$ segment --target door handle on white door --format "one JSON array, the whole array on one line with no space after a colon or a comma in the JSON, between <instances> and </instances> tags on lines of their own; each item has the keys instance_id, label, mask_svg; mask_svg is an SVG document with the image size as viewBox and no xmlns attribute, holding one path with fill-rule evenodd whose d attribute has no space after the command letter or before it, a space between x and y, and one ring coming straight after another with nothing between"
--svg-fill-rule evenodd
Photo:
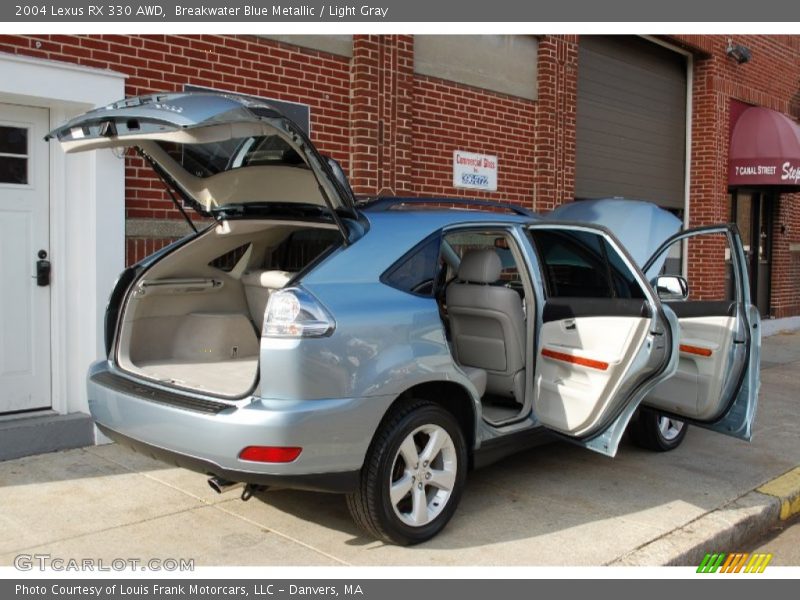
<instances>
[{"instance_id":1,"label":"door handle on white door","mask_svg":"<svg viewBox=\"0 0 800 600\"><path fill-rule=\"evenodd\" d=\"M575 319L568 319L563 322L564 324L564 329L567 330L575 330L576 328L576 324Z\"/></svg>"},{"instance_id":2,"label":"door handle on white door","mask_svg":"<svg viewBox=\"0 0 800 600\"><path fill-rule=\"evenodd\" d=\"M37 285L41 287L45 287L50 285L51 268L51 264L49 260L47 260L47 252L44 250L39 250L38 255L39 260L36 263L36 274L34 277L37 281Z\"/></svg>"}]
</instances>

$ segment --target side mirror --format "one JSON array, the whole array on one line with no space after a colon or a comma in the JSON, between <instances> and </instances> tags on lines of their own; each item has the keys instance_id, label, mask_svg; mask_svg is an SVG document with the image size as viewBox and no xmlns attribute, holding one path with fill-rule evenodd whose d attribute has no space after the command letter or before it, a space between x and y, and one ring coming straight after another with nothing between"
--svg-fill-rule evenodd
<instances>
[{"instance_id":1,"label":"side mirror","mask_svg":"<svg viewBox=\"0 0 800 600\"><path fill-rule=\"evenodd\" d=\"M662 300L686 300L689 295L689 286L687 280L681 276L671 275L662 275L657 278L655 284L655 288L658 295Z\"/></svg>"}]
</instances>

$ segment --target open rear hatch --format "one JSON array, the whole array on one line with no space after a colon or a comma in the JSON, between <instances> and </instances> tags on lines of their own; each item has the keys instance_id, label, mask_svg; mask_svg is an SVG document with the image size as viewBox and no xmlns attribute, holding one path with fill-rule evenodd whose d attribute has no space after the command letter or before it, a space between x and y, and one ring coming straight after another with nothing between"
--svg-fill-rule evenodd
<instances>
[{"instance_id":1,"label":"open rear hatch","mask_svg":"<svg viewBox=\"0 0 800 600\"><path fill-rule=\"evenodd\" d=\"M319 154L303 131L271 106L242 97L209 93L173 93L129 98L78 116L48 134L47 139L57 139L67 153L109 148L135 149L188 205L203 215L213 215L219 223L156 260L143 263L134 279L124 278L128 291L117 290L111 297L125 302L108 313L115 314L113 356L119 367L132 374L167 385L228 398L244 397L252 391L258 379L259 342L266 303L271 293L283 287L319 255L351 240L347 225L357 219L352 191L335 164Z\"/></svg>"},{"instance_id":2,"label":"open rear hatch","mask_svg":"<svg viewBox=\"0 0 800 600\"><path fill-rule=\"evenodd\" d=\"M342 218L356 218L352 191L335 174L330 162L318 152L302 130L273 107L244 97L213 93L194 92L149 95L125 99L76 117L49 133L45 139L58 139L66 153L80 152L104 148L135 148L182 197L188 204L203 214L220 214L228 216L295 216L327 218L338 227L346 245L349 236Z\"/></svg>"}]
</instances>

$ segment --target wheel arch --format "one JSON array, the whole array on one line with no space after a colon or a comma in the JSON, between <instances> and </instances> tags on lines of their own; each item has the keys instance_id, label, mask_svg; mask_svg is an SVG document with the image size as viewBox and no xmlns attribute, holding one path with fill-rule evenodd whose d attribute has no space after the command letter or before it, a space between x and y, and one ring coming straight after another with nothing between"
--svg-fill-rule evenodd
<instances>
[{"instance_id":1,"label":"wheel arch","mask_svg":"<svg viewBox=\"0 0 800 600\"><path fill-rule=\"evenodd\" d=\"M410 401L423 399L438 404L453 415L461 426L465 439L471 463L472 455L476 445L476 439L478 428L478 414L473 397L469 390L458 382L436 380L416 384L402 392L387 408L381 421L381 425L397 406Z\"/></svg>"}]
</instances>

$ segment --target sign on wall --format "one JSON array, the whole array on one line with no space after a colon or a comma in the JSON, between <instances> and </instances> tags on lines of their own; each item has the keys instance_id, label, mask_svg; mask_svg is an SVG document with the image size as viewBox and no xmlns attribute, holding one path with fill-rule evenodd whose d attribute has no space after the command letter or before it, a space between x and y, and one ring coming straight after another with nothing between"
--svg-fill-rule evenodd
<instances>
[{"instance_id":1,"label":"sign on wall","mask_svg":"<svg viewBox=\"0 0 800 600\"><path fill-rule=\"evenodd\" d=\"M497 191L497 183L498 161L496 156L468 152L457 150L453 152L453 186L459 188L476 189L490 191Z\"/></svg>"},{"instance_id":2,"label":"sign on wall","mask_svg":"<svg viewBox=\"0 0 800 600\"><path fill-rule=\"evenodd\" d=\"M784 160L780 158L755 158L753 159L731 159L729 166L729 185L740 185L744 186L765 185L800 186L800 161Z\"/></svg>"}]
</instances>

